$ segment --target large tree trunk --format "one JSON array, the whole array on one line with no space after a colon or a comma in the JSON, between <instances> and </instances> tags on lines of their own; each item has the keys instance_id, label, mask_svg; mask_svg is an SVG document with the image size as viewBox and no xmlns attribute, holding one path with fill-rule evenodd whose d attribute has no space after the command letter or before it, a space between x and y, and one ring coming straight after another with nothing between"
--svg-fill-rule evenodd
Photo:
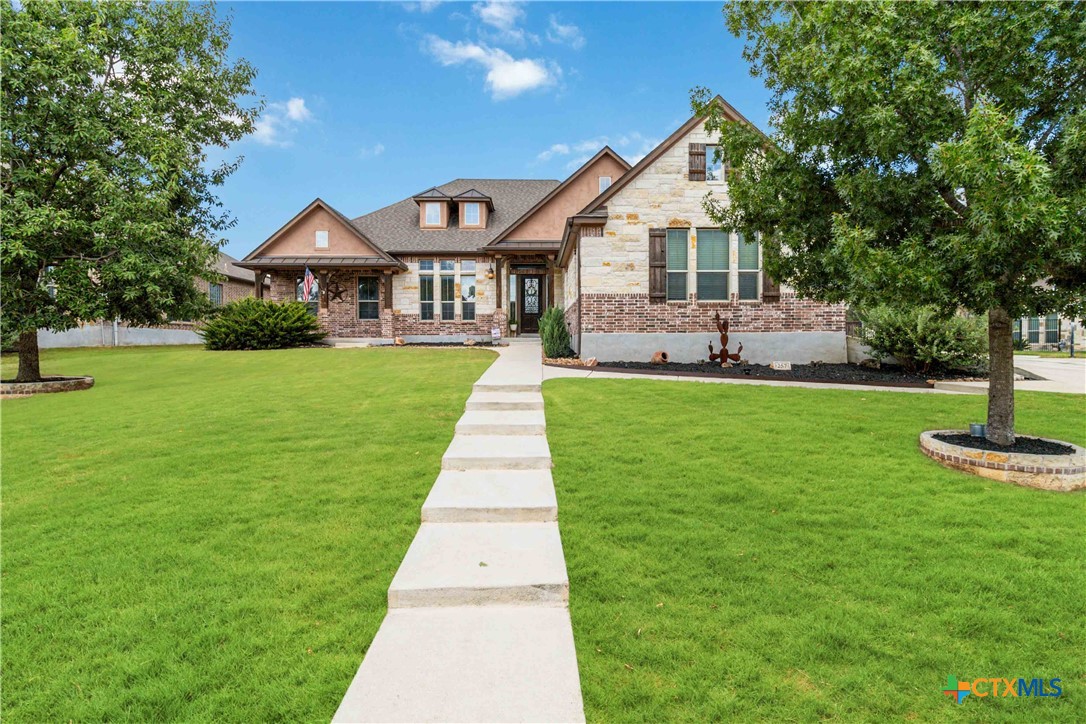
<instances>
[{"instance_id":1,"label":"large tree trunk","mask_svg":"<svg viewBox=\"0 0 1086 724\"><path fill-rule=\"evenodd\" d=\"M1014 361L1011 319L1005 309L997 307L989 310L988 319L989 357L989 383L987 429L986 437L990 441L999 445L1011 445L1015 442L1014 427Z\"/></svg>"},{"instance_id":2,"label":"large tree trunk","mask_svg":"<svg viewBox=\"0 0 1086 724\"><path fill-rule=\"evenodd\" d=\"M41 381L38 340L36 330L21 332L18 343L19 364L16 382L36 382Z\"/></svg>"}]
</instances>

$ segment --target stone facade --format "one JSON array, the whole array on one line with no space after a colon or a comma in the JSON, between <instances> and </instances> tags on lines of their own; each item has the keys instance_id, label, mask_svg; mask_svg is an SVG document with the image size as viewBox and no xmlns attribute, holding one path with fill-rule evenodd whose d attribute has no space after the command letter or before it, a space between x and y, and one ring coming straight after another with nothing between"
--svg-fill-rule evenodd
<instances>
[{"instance_id":1,"label":"stone facade","mask_svg":"<svg viewBox=\"0 0 1086 724\"><path fill-rule=\"evenodd\" d=\"M602 228L583 227L577 250L567 264L567 274L580 269L580 299L576 299L576 283L567 284L566 309L579 311L579 333L593 337L588 350L623 352L647 359L658 345L667 344L666 335L676 335L673 360L707 353L689 335L704 333L715 336L715 312L730 321L732 333L766 334L765 344L794 362L845 360L845 307L798 298L788 287L782 285L779 299L762 302L761 254L759 249L757 269L743 269L757 278L757 299L739 299L739 236L728 235L728 300L703 300L698 298L698 230L718 228L703 206L708 195L726 204L728 188L724 182L689 180L689 143L714 143L700 123L606 201L607 220ZM652 304L649 295L649 229L683 229L687 235L686 298ZM781 334L800 333L790 341L783 340ZM636 335L644 335L644 349L639 348ZM617 335L612 341L604 335Z\"/></svg>"}]
</instances>

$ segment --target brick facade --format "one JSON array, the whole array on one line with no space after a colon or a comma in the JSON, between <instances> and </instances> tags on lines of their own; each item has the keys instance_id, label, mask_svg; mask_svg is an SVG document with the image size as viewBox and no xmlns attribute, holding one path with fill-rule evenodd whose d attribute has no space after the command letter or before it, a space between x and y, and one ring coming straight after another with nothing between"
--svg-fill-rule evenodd
<instances>
[{"instance_id":1,"label":"brick facade","mask_svg":"<svg viewBox=\"0 0 1086 724\"><path fill-rule=\"evenodd\" d=\"M784 294L779 302L697 302L691 294L691 302L650 303L648 294L586 294L581 296L581 319L584 333L663 333L716 332L714 312L729 320L731 332L845 332L845 305L832 305L799 298L792 294Z\"/></svg>"},{"instance_id":2,"label":"brick facade","mask_svg":"<svg viewBox=\"0 0 1086 724\"><path fill-rule=\"evenodd\" d=\"M241 281L227 277L219 283L221 284L223 289L222 298L222 303L225 304L245 298L254 296L254 283ZM196 282L196 286L206 295L210 295L210 282L199 277Z\"/></svg>"}]
</instances>

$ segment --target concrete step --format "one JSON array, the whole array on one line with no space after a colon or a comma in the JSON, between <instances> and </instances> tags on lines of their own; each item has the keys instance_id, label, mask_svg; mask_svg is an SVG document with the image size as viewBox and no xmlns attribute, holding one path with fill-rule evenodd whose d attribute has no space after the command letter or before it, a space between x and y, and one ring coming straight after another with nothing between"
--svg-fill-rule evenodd
<instances>
[{"instance_id":1,"label":"concrete step","mask_svg":"<svg viewBox=\"0 0 1086 724\"><path fill-rule=\"evenodd\" d=\"M535 383L476 382L473 387L473 391L486 393L490 392L494 393L541 392L541 384Z\"/></svg>"},{"instance_id":2,"label":"concrete step","mask_svg":"<svg viewBox=\"0 0 1086 724\"><path fill-rule=\"evenodd\" d=\"M523 523L423 523L390 585L388 599L389 609L434 606L508 605L519 604L566 606L568 599L568 578L557 523Z\"/></svg>"},{"instance_id":3,"label":"concrete step","mask_svg":"<svg viewBox=\"0 0 1086 724\"><path fill-rule=\"evenodd\" d=\"M444 455L442 461L442 470L513 470L548 469L553 467L546 435L470 435L456 434Z\"/></svg>"},{"instance_id":4,"label":"concrete step","mask_svg":"<svg viewBox=\"0 0 1086 724\"><path fill-rule=\"evenodd\" d=\"M569 614L565 608L531 607L455 607L451 608L403 609L389 611L334 717L335 722L585 722Z\"/></svg>"},{"instance_id":5,"label":"concrete step","mask_svg":"<svg viewBox=\"0 0 1086 724\"><path fill-rule=\"evenodd\" d=\"M557 519L557 505L552 476L549 470L525 470L521 471L489 470L455 471L445 470L440 473L422 508L422 521L446 523L499 522L549 522Z\"/></svg>"},{"instance_id":6,"label":"concrete step","mask_svg":"<svg viewBox=\"0 0 1086 724\"><path fill-rule=\"evenodd\" d=\"M483 392L475 392L467 399L466 410L483 410L502 411L525 410L543 410L543 399L540 392L495 392L485 391Z\"/></svg>"},{"instance_id":7,"label":"concrete step","mask_svg":"<svg viewBox=\"0 0 1086 724\"><path fill-rule=\"evenodd\" d=\"M488 410L470 410L465 412L456 426L456 433L474 435L543 435L547 431L544 413L539 410L516 410L510 411Z\"/></svg>"}]
</instances>

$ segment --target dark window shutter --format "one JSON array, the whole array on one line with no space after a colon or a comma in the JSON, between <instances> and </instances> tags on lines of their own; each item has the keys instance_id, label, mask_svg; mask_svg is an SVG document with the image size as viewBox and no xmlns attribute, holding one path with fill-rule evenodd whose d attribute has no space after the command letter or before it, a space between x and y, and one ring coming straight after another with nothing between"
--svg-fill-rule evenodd
<instances>
[{"instance_id":1,"label":"dark window shutter","mask_svg":"<svg viewBox=\"0 0 1086 724\"><path fill-rule=\"evenodd\" d=\"M393 303L393 276L390 274L383 274L384 282L384 299L383 301L385 309L392 309Z\"/></svg>"},{"instance_id":2,"label":"dark window shutter","mask_svg":"<svg viewBox=\"0 0 1086 724\"><path fill-rule=\"evenodd\" d=\"M652 227L649 231L649 291L650 303L666 303L666 271L667 267L666 250L666 229Z\"/></svg>"},{"instance_id":3,"label":"dark window shutter","mask_svg":"<svg viewBox=\"0 0 1086 724\"><path fill-rule=\"evenodd\" d=\"M689 175L688 177L690 181L705 181L706 163L706 144L702 143L689 143Z\"/></svg>"},{"instance_id":4,"label":"dark window shutter","mask_svg":"<svg viewBox=\"0 0 1086 724\"><path fill-rule=\"evenodd\" d=\"M762 275L762 301L768 303L776 302L780 301L780 288L778 283L774 280L763 270Z\"/></svg>"}]
</instances>

